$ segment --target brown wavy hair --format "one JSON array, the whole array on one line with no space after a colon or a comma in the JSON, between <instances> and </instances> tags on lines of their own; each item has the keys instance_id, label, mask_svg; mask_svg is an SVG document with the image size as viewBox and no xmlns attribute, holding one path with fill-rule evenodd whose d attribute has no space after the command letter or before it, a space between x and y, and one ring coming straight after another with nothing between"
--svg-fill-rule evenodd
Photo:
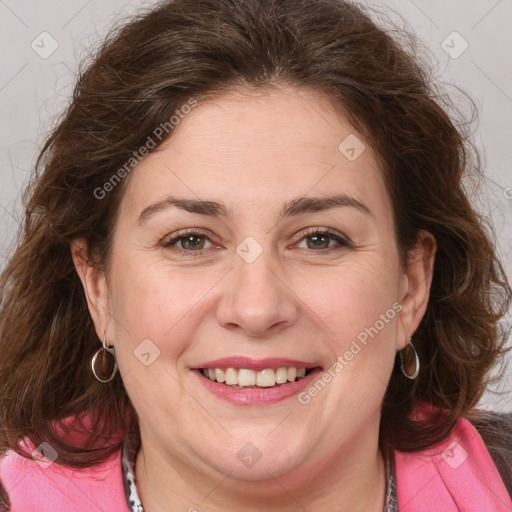
<instances>
[{"instance_id":1,"label":"brown wavy hair","mask_svg":"<svg viewBox=\"0 0 512 512\"><path fill-rule=\"evenodd\" d=\"M341 0L177 0L164 2L115 27L80 71L69 106L41 149L33 177L24 197L25 217L17 248L1 276L0 345L0 453L10 448L24 455L18 441L26 437L36 446L45 440L58 451L57 463L81 468L102 462L121 446L123 432L138 422L119 375L109 385L96 382L90 369L91 358L100 346L71 256L70 243L81 236L89 241L91 262L107 269L111 238L126 179L99 200L97 191L145 144L149 135L192 98L214 97L239 87L278 87L283 84L312 89L328 96L379 155L394 211L396 242L404 265L421 229L431 232L438 244L428 309L413 338L423 367L415 382L401 376L398 357L382 407L381 443L406 451L419 450L446 438L457 419L470 413L488 385L490 371L505 351L507 333L499 330L499 322L510 304L510 287L497 256L491 228L472 205L462 179L480 177L480 164L468 135L469 125L452 120L454 110L435 85L428 66L417 57L413 39L380 28L360 6ZM419 421L409 416L416 401L428 402L444 413ZM86 441L78 445L66 438L66 431L84 431ZM71 416L76 422L63 422Z\"/></svg>"}]
</instances>

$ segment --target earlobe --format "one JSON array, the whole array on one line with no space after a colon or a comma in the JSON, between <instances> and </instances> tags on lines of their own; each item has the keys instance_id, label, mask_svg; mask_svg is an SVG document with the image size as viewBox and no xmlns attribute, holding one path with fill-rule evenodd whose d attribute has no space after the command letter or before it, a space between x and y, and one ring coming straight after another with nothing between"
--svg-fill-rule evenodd
<instances>
[{"instance_id":1,"label":"earlobe","mask_svg":"<svg viewBox=\"0 0 512 512\"><path fill-rule=\"evenodd\" d=\"M91 257L88 244L86 238L80 238L72 241L71 246L71 253L76 271L82 283L89 310L94 323L99 338L102 340L107 328L109 315L108 288L104 271L100 269L94 263Z\"/></svg>"},{"instance_id":2,"label":"earlobe","mask_svg":"<svg viewBox=\"0 0 512 512\"><path fill-rule=\"evenodd\" d=\"M421 230L418 234L418 239L416 244L413 249L409 252L407 268L404 272L404 283L401 302L402 306L398 323L397 346L398 350L403 349L407 344L409 339L418 327L427 309L434 268L435 255L437 247L435 238L431 233Z\"/></svg>"}]
</instances>

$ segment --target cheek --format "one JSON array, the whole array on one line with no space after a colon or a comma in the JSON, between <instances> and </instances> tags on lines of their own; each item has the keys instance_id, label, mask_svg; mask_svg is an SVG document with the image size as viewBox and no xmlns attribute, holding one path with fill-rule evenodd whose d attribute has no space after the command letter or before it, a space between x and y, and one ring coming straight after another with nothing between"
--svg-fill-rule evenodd
<instances>
[{"instance_id":1,"label":"cheek","mask_svg":"<svg viewBox=\"0 0 512 512\"><path fill-rule=\"evenodd\" d=\"M366 403L368 407L377 407L390 376L394 362L396 346L396 328L398 316L401 306L398 302L397 283L398 271L376 258L368 258L365 262L353 263L330 273L328 280L321 280L324 286L316 288L317 292L307 299L325 327L326 338L332 358L331 371L333 385L330 389L331 397L338 397L331 403L344 404L348 407L356 407L358 403ZM335 413L327 406L325 414Z\"/></svg>"},{"instance_id":2,"label":"cheek","mask_svg":"<svg viewBox=\"0 0 512 512\"><path fill-rule=\"evenodd\" d=\"M139 345L151 347L152 342L155 346L152 350L162 352L166 351L177 352L181 348L176 344L163 345L162 340L170 337L179 340L175 335L176 328L190 307L188 303L193 294L183 289L183 282L179 279L173 279L155 267L133 262L118 262L117 272L113 274L112 285L113 292L112 311L115 327L116 352L137 352Z\"/></svg>"},{"instance_id":3,"label":"cheek","mask_svg":"<svg viewBox=\"0 0 512 512\"><path fill-rule=\"evenodd\" d=\"M166 417L176 408L181 389L177 377L177 366L181 355L187 348L190 338L191 311L202 290L185 287L184 279L170 277L168 273L150 264L143 264L134 258L130 261L118 262L117 272L112 275L114 334L117 361L124 385L135 408L142 417L147 416L147 411L159 411L159 415Z\"/></svg>"},{"instance_id":4,"label":"cheek","mask_svg":"<svg viewBox=\"0 0 512 512\"><path fill-rule=\"evenodd\" d=\"M154 264L150 258L136 255L129 258L118 259L112 277L113 300L112 308L115 330L116 350L119 354L120 365L137 366L138 362L134 357L147 352L158 354L154 365L155 369L164 364L168 368L174 368L178 359L188 346L206 313L205 308L209 294L219 286L219 277L218 272L171 268L160 261Z\"/></svg>"},{"instance_id":5,"label":"cheek","mask_svg":"<svg viewBox=\"0 0 512 512\"><path fill-rule=\"evenodd\" d=\"M377 324L378 330L387 330L389 325L396 322L396 303L398 296L398 273L389 265L378 262L378 257L344 265L316 279L314 288L313 281L309 283L310 287L304 287L301 293L303 297L308 297L305 301L324 323L326 327L341 348L368 328ZM382 315L386 316L383 328L381 319Z\"/></svg>"}]
</instances>

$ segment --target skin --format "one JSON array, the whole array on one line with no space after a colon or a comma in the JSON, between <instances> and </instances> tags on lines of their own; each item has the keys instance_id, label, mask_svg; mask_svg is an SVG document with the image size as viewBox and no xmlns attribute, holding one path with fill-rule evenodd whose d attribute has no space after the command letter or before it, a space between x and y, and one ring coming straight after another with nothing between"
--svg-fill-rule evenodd
<instances>
[{"instance_id":1,"label":"skin","mask_svg":"<svg viewBox=\"0 0 512 512\"><path fill-rule=\"evenodd\" d=\"M143 159L128 178L116 223L110 262L105 274L88 261L86 240L76 240L71 249L99 338L114 346L123 382L140 418L142 446L136 461L137 486L146 512L186 510L297 511L383 511L385 493L385 470L378 444L380 409L397 351L403 348L418 326L427 306L436 243L431 235L422 231L405 270L399 263L390 201L377 158L367 142L365 151L351 162L337 149L340 142L355 131L326 98L314 91L284 87L268 91L238 90L197 106L182 120L172 140ZM327 370L365 328L370 327L397 302L403 309L306 405L299 403L296 396L272 405L237 406L220 399L207 391L190 368L221 357L244 355L254 358L283 357L313 362ZM367 205L370 215L348 205L278 220L278 214L287 202L300 197L322 197L342 192ZM207 216L168 206L140 223L137 219L144 209L170 195L225 203L233 218ZM189 251L187 256L162 246L186 228L198 228L201 252L179 240L171 247ZM328 237L319 248L305 231L306 227L328 228L351 241L347 247ZM161 354L147 367L133 354L139 344L147 338L159 349ZM263 253L249 264L235 250L248 235L258 242ZM262 455L251 468L242 463L236 453L249 441Z\"/></svg>"}]
</instances>

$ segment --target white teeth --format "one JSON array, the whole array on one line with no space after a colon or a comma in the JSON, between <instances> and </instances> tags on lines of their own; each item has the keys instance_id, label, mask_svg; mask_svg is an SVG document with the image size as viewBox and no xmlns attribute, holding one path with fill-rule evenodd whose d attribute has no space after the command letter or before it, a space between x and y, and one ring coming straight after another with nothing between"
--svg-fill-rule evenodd
<instances>
[{"instance_id":1,"label":"white teeth","mask_svg":"<svg viewBox=\"0 0 512 512\"><path fill-rule=\"evenodd\" d=\"M238 384L238 371L233 368L229 368L226 370L225 377L225 381L227 385L234 385Z\"/></svg>"},{"instance_id":2,"label":"white teeth","mask_svg":"<svg viewBox=\"0 0 512 512\"><path fill-rule=\"evenodd\" d=\"M243 368L237 369L231 367L226 369L218 368L203 369L203 375L213 381L240 388L245 387L259 387L268 388L283 384L304 378L306 374L306 368L286 367L281 367L274 369L271 368L258 371Z\"/></svg>"},{"instance_id":3,"label":"white teeth","mask_svg":"<svg viewBox=\"0 0 512 512\"><path fill-rule=\"evenodd\" d=\"M252 386L256 385L256 372L252 370L246 369L240 369L238 375L238 384L243 387L244 386Z\"/></svg>"},{"instance_id":4,"label":"white teeth","mask_svg":"<svg viewBox=\"0 0 512 512\"><path fill-rule=\"evenodd\" d=\"M277 369L276 374L276 383L281 384L286 383L288 379L287 374L287 369L283 367L281 367Z\"/></svg>"},{"instance_id":5,"label":"white teeth","mask_svg":"<svg viewBox=\"0 0 512 512\"><path fill-rule=\"evenodd\" d=\"M257 372L257 385L260 387L271 387L276 384L276 380L275 373L273 369L262 370Z\"/></svg>"},{"instance_id":6,"label":"white teeth","mask_svg":"<svg viewBox=\"0 0 512 512\"><path fill-rule=\"evenodd\" d=\"M293 381L296 379L297 375L297 370L295 367L291 367L287 369L287 375L288 381Z\"/></svg>"}]
</instances>

